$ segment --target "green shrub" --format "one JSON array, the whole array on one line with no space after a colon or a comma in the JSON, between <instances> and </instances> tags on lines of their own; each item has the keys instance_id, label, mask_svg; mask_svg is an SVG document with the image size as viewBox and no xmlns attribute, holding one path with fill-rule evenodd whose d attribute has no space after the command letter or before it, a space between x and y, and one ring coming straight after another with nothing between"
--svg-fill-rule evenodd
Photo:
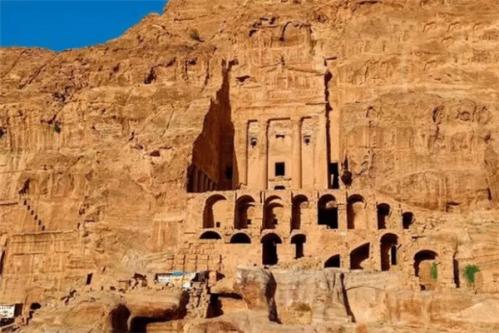
<instances>
[{"instance_id":1,"label":"green shrub","mask_svg":"<svg viewBox=\"0 0 499 333\"><path fill-rule=\"evenodd\" d=\"M477 265L471 264L469 264L465 266L464 271L464 276L470 285L475 283L475 277L476 273L480 271L479 267Z\"/></svg>"},{"instance_id":2,"label":"green shrub","mask_svg":"<svg viewBox=\"0 0 499 333\"><path fill-rule=\"evenodd\" d=\"M434 261L431 266L431 277L433 280L437 280L438 276L438 268L436 263Z\"/></svg>"}]
</instances>

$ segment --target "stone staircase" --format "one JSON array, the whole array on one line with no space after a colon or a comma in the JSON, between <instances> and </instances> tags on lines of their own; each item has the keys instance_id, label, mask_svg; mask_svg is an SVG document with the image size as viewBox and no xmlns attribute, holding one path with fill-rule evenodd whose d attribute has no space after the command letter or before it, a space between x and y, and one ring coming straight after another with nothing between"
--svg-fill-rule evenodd
<instances>
[{"instance_id":1,"label":"stone staircase","mask_svg":"<svg viewBox=\"0 0 499 333\"><path fill-rule=\"evenodd\" d=\"M30 199L25 195L21 195L20 199L19 200L20 206L24 208L33 221L34 221L36 230L40 232L45 231L46 227L34 207L34 203L30 201Z\"/></svg>"},{"instance_id":2,"label":"stone staircase","mask_svg":"<svg viewBox=\"0 0 499 333\"><path fill-rule=\"evenodd\" d=\"M193 282L192 287L189 291L189 301L186 306L186 319L192 319L207 318L208 309L210 304L210 296L207 284L206 282Z\"/></svg>"}]
</instances>

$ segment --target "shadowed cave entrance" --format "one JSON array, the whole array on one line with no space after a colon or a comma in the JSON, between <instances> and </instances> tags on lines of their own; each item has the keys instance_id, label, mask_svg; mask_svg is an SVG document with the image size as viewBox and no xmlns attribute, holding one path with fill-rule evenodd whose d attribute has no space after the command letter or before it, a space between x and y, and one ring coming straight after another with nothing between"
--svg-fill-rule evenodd
<instances>
[{"instance_id":1,"label":"shadowed cave entrance","mask_svg":"<svg viewBox=\"0 0 499 333\"><path fill-rule=\"evenodd\" d=\"M386 271L390 270L393 265L397 265L397 253L398 237L394 234L389 233L384 235L381 239L380 242L381 266L382 271Z\"/></svg>"},{"instance_id":2,"label":"shadowed cave entrance","mask_svg":"<svg viewBox=\"0 0 499 333\"><path fill-rule=\"evenodd\" d=\"M168 323L166 322L182 319L187 315L186 307L189 300L189 294L184 291L181 297L178 308L165 310L156 309L147 314L134 315L128 308L127 306L120 304L110 312L109 317L112 333L144 333L150 331L157 331L148 329L148 325L154 323Z\"/></svg>"},{"instance_id":3,"label":"shadowed cave entrance","mask_svg":"<svg viewBox=\"0 0 499 333\"><path fill-rule=\"evenodd\" d=\"M274 265L278 263L277 244L282 243L280 237L273 233L264 236L261 241L262 245L262 265Z\"/></svg>"},{"instance_id":4,"label":"shadowed cave entrance","mask_svg":"<svg viewBox=\"0 0 499 333\"><path fill-rule=\"evenodd\" d=\"M326 225L328 229L338 229L338 211L336 199L333 195L328 194L321 197L318 203L318 225Z\"/></svg>"},{"instance_id":5,"label":"shadowed cave entrance","mask_svg":"<svg viewBox=\"0 0 499 333\"><path fill-rule=\"evenodd\" d=\"M334 255L327 260L324 265L325 268L340 268L340 255Z\"/></svg>"},{"instance_id":6,"label":"shadowed cave entrance","mask_svg":"<svg viewBox=\"0 0 499 333\"><path fill-rule=\"evenodd\" d=\"M304 252L304 245L306 241L306 236L302 234L296 234L298 235L294 235L291 239L291 244L294 244L295 246L295 259L298 259L304 257L305 253Z\"/></svg>"}]
</instances>

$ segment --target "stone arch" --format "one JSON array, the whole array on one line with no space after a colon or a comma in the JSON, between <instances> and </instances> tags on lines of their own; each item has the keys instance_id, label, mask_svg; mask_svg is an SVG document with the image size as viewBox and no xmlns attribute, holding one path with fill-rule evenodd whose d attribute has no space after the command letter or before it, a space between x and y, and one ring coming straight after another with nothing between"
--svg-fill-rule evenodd
<instances>
[{"instance_id":1,"label":"stone arch","mask_svg":"<svg viewBox=\"0 0 499 333\"><path fill-rule=\"evenodd\" d=\"M366 204L364 198L358 194L354 194L349 197L347 201L347 221L348 229L363 229L366 225Z\"/></svg>"},{"instance_id":2,"label":"stone arch","mask_svg":"<svg viewBox=\"0 0 499 333\"><path fill-rule=\"evenodd\" d=\"M255 201L252 197L248 195L244 195L237 199L236 203L234 225L235 229L246 229L250 225L251 225L254 220L255 216Z\"/></svg>"},{"instance_id":3,"label":"stone arch","mask_svg":"<svg viewBox=\"0 0 499 333\"><path fill-rule=\"evenodd\" d=\"M409 229L414 222L414 215L413 213L408 211L409 212L404 212L402 215L402 223L403 229Z\"/></svg>"},{"instance_id":4,"label":"stone arch","mask_svg":"<svg viewBox=\"0 0 499 333\"><path fill-rule=\"evenodd\" d=\"M385 203L380 203L378 204L377 205L377 221L378 229L386 229L387 227L389 217L391 213L391 209L389 204Z\"/></svg>"},{"instance_id":5,"label":"stone arch","mask_svg":"<svg viewBox=\"0 0 499 333\"><path fill-rule=\"evenodd\" d=\"M304 252L304 245L306 241L306 236L303 234L297 234L291 237L291 244L295 244L295 259L300 259L298 258L304 257L305 253Z\"/></svg>"},{"instance_id":6,"label":"stone arch","mask_svg":"<svg viewBox=\"0 0 499 333\"><path fill-rule=\"evenodd\" d=\"M200 237L201 240L218 240L222 239L222 238L218 232L210 230L202 233Z\"/></svg>"},{"instance_id":7,"label":"stone arch","mask_svg":"<svg viewBox=\"0 0 499 333\"><path fill-rule=\"evenodd\" d=\"M324 264L324 268L340 268L341 266L341 259L339 254L331 256L329 259L326 260Z\"/></svg>"},{"instance_id":8,"label":"stone arch","mask_svg":"<svg viewBox=\"0 0 499 333\"><path fill-rule=\"evenodd\" d=\"M364 269L363 263L369 258L370 250L370 243L366 243L351 251L350 256L350 269Z\"/></svg>"},{"instance_id":9,"label":"stone arch","mask_svg":"<svg viewBox=\"0 0 499 333\"><path fill-rule=\"evenodd\" d=\"M264 208L264 213L263 224L262 229L275 229L277 224L281 221L281 223L283 219L284 207L281 198L277 196L271 196L265 201Z\"/></svg>"},{"instance_id":10,"label":"stone arch","mask_svg":"<svg viewBox=\"0 0 499 333\"><path fill-rule=\"evenodd\" d=\"M415 253L414 258L414 265L413 263L414 268L415 276L420 276L420 267L422 262L429 262L430 264L436 261L438 257L438 253L432 250L425 249L419 251Z\"/></svg>"},{"instance_id":11,"label":"stone arch","mask_svg":"<svg viewBox=\"0 0 499 333\"><path fill-rule=\"evenodd\" d=\"M277 244L281 244L282 242L281 238L277 234L273 233L269 233L262 237L261 241L262 245L262 265L274 265L278 263L278 259Z\"/></svg>"},{"instance_id":12,"label":"stone arch","mask_svg":"<svg viewBox=\"0 0 499 333\"><path fill-rule=\"evenodd\" d=\"M318 202L318 225L327 225L328 228L334 229L338 229L338 210L336 198L330 194L326 194L321 197Z\"/></svg>"},{"instance_id":13,"label":"stone arch","mask_svg":"<svg viewBox=\"0 0 499 333\"><path fill-rule=\"evenodd\" d=\"M386 271L390 270L391 266L397 265L397 256L398 240L398 236L392 233L387 233L381 237L380 242L381 267L381 271Z\"/></svg>"},{"instance_id":14,"label":"stone arch","mask_svg":"<svg viewBox=\"0 0 499 333\"><path fill-rule=\"evenodd\" d=\"M251 242L251 238L245 233L240 232L233 235L230 240L230 243L235 244L250 244Z\"/></svg>"},{"instance_id":15,"label":"stone arch","mask_svg":"<svg viewBox=\"0 0 499 333\"><path fill-rule=\"evenodd\" d=\"M432 289L435 285L438 278L438 271L432 272L433 269L436 269L436 265L438 260L438 253L432 250L425 249L417 252L414 256L414 270L415 276L419 278L419 283L422 290Z\"/></svg>"},{"instance_id":16,"label":"stone arch","mask_svg":"<svg viewBox=\"0 0 499 333\"><path fill-rule=\"evenodd\" d=\"M219 194L216 194L209 197L206 201L203 214L203 228L217 228L222 226L227 210L227 200L224 196Z\"/></svg>"},{"instance_id":17,"label":"stone arch","mask_svg":"<svg viewBox=\"0 0 499 333\"><path fill-rule=\"evenodd\" d=\"M292 211L291 230L299 230L302 226L303 219L304 213L304 209L308 206L309 202L307 197L304 195L296 195L292 200Z\"/></svg>"}]
</instances>

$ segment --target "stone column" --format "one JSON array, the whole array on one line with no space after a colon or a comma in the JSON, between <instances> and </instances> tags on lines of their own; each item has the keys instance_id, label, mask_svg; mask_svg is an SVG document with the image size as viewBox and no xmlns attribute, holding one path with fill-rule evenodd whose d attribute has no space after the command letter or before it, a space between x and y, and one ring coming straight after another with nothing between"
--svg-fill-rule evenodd
<instances>
[{"instance_id":1,"label":"stone column","mask_svg":"<svg viewBox=\"0 0 499 333\"><path fill-rule=\"evenodd\" d=\"M269 123L266 119L260 127L259 141L260 149L259 159L260 161L260 190L266 190L268 185L268 127Z\"/></svg>"},{"instance_id":2,"label":"stone column","mask_svg":"<svg viewBox=\"0 0 499 333\"><path fill-rule=\"evenodd\" d=\"M329 161L327 159L328 154L327 139L327 119L325 113L321 113L318 117L318 125L316 141L315 148L315 185L316 189L328 189L328 165Z\"/></svg>"},{"instance_id":3,"label":"stone column","mask_svg":"<svg viewBox=\"0 0 499 333\"><path fill-rule=\"evenodd\" d=\"M338 229L342 231L346 231L348 229L347 224L347 209L346 204L338 204Z\"/></svg>"},{"instance_id":4,"label":"stone column","mask_svg":"<svg viewBox=\"0 0 499 333\"><path fill-rule=\"evenodd\" d=\"M293 130L292 137L293 135L292 152L292 189L300 189L302 186L302 165L301 156L302 158L301 149L301 123L302 121L300 117L296 119L292 119L293 125Z\"/></svg>"},{"instance_id":5,"label":"stone column","mask_svg":"<svg viewBox=\"0 0 499 333\"><path fill-rule=\"evenodd\" d=\"M203 183L205 175L204 172L199 169L197 171L198 176L197 174L196 180L197 178L197 182L196 186L197 190L196 192L204 192Z\"/></svg>"},{"instance_id":6,"label":"stone column","mask_svg":"<svg viewBox=\"0 0 499 333\"><path fill-rule=\"evenodd\" d=\"M233 188L240 188L242 184L242 186L247 185L247 181L248 149L248 122L237 122L234 136L235 136L234 140L235 144L234 151L235 149L235 154L233 162L233 172L236 173L237 171L237 177L233 177Z\"/></svg>"},{"instance_id":7,"label":"stone column","mask_svg":"<svg viewBox=\"0 0 499 333\"><path fill-rule=\"evenodd\" d=\"M194 166L193 165L191 173L192 181L191 179L192 185L192 191L195 193L199 191L198 188L198 171L196 167Z\"/></svg>"}]
</instances>

